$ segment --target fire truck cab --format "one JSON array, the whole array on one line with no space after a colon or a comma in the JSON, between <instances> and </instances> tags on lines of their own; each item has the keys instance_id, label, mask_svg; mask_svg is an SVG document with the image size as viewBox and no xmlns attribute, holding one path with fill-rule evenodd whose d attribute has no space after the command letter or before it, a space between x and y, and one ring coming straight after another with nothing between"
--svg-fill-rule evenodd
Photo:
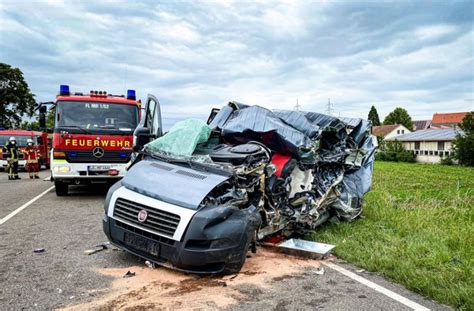
<instances>
[{"instance_id":1,"label":"fire truck cab","mask_svg":"<svg viewBox=\"0 0 474 311\"><path fill-rule=\"evenodd\" d=\"M59 94L56 98L55 107L55 119L53 133L53 144L51 154L51 170L57 196L67 195L69 184L82 184L100 182L114 182L124 176L126 169L130 162L132 154L133 133L139 121L140 115L140 107L136 99L134 90L128 90L126 95L111 95L101 91L91 91L87 94L79 93L70 93L68 85L61 85Z\"/></svg>"},{"instance_id":2,"label":"fire truck cab","mask_svg":"<svg viewBox=\"0 0 474 311\"><path fill-rule=\"evenodd\" d=\"M0 168L5 169L7 166L7 161L8 155L5 151L4 147L8 142L9 138L13 136L16 138L18 148L20 152L19 157L19 168L24 169L26 165L26 160L24 156L23 151L27 145L27 140L32 139L34 143L38 148L40 155L39 161L40 167L44 166L49 169L50 165L50 160L48 140L48 134L45 132L26 130L8 130L0 129Z\"/></svg>"}]
</instances>

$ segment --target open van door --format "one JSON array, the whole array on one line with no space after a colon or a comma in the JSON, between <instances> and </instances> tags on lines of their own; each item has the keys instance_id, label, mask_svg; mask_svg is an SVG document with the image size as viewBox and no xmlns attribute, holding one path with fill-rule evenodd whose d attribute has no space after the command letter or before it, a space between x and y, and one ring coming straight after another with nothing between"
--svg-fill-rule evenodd
<instances>
[{"instance_id":1,"label":"open van door","mask_svg":"<svg viewBox=\"0 0 474 311\"><path fill-rule=\"evenodd\" d=\"M146 103L144 116L141 120L138 126L134 132L134 151L138 151L142 149L144 145L153 140L157 138L162 136L162 123L161 108L159 102L155 96L149 94Z\"/></svg>"}]
</instances>

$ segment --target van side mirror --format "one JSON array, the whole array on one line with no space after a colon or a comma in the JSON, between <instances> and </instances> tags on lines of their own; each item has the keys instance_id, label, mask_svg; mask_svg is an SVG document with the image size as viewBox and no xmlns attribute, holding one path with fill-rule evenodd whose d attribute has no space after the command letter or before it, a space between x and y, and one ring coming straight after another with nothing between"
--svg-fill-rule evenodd
<instances>
[{"instance_id":1,"label":"van side mirror","mask_svg":"<svg viewBox=\"0 0 474 311\"><path fill-rule=\"evenodd\" d=\"M41 129L45 129L46 127L46 119L47 107L45 106L40 106L39 111L39 126Z\"/></svg>"}]
</instances>

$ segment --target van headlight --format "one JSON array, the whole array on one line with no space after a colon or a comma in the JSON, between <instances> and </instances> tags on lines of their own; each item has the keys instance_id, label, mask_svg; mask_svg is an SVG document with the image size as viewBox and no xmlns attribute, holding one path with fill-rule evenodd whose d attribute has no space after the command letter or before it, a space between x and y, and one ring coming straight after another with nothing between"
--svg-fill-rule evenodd
<instances>
[{"instance_id":1,"label":"van headlight","mask_svg":"<svg viewBox=\"0 0 474 311\"><path fill-rule=\"evenodd\" d=\"M57 173L68 173L72 170L71 169L69 166L55 166L53 169L54 172Z\"/></svg>"}]
</instances>

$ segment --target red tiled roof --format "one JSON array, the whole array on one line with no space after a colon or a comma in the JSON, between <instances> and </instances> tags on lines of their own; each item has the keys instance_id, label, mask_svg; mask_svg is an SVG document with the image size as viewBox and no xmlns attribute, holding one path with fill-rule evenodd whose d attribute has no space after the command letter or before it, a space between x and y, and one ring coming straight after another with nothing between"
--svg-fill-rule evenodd
<instances>
[{"instance_id":1,"label":"red tiled roof","mask_svg":"<svg viewBox=\"0 0 474 311\"><path fill-rule=\"evenodd\" d=\"M457 124L461 123L467 112L459 112L455 113L436 113L433 115L432 122L434 124Z\"/></svg>"},{"instance_id":2,"label":"red tiled roof","mask_svg":"<svg viewBox=\"0 0 474 311\"><path fill-rule=\"evenodd\" d=\"M394 125L389 125L373 126L372 129L372 134L376 136L379 136L384 137L394 130L401 125L396 124Z\"/></svg>"}]
</instances>

